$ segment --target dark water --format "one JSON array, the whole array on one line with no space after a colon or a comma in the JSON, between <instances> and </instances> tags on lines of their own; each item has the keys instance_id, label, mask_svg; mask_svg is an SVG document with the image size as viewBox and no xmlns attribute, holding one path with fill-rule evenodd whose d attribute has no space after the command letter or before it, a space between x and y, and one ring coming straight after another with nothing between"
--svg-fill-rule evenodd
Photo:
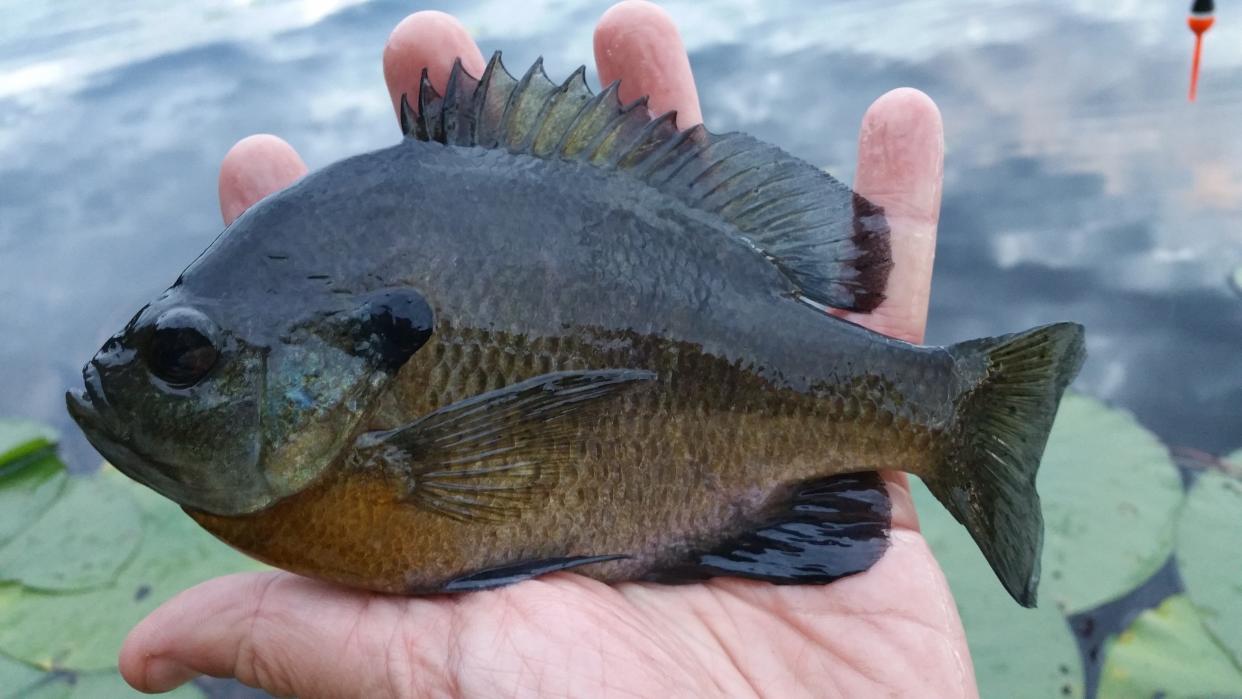
<instances>
[{"instance_id":1,"label":"dark water","mask_svg":"<svg viewBox=\"0 0 1242 699\"><path fill-rule=\"evenodd\" d=\"M1167 442L1219 454L1242 446L1242 303L1226 280L1242 262L1242 3L1221 2L1218 25L1208 36L1198 103L1186 104L1190 40L1183 3L993 2L669 2L682 28L700 86L706 122L714 130L745 130L850 179L858 123L869 102L890 88L911 84L939 102L946 126L946 185L928 339L938 344L1071 318L1087 325L1091 357L1076 387L1131 410ZM6 3L0 23L0 415L32 416L62 426L73 468L87 469L98 460L65 417L62 395L88 357L141 303L165 286L221 229L215 194L218 161L235 140L254 132L274 132L292 142L312 168L398 140L379 66L380 49L392 26L419 3L325 1L130 3L123 10L80 2ZM501 48L514 71L543 54L554 79L591 60L591 27L608 2L498 1L454 4L486 54Z\"/></svg>"}]
</instances>

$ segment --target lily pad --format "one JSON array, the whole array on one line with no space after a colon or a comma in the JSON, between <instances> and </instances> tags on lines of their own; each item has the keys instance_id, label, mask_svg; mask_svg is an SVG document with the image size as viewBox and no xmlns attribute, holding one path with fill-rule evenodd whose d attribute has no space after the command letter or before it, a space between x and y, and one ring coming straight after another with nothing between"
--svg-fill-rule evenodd
<instances>
[{"instance_id":1,"label":"lily pad","mask_svg":"<svg viewBox=\"0 0 1242 699\"><path fill-rule=\"evenodd\" d=\"M1155 608L1142 612L1129 628L1106 644L1098 694L1099 699L1125 699L1160 696L1169 699L1235 696L1242 694L1242 670L1215 641L1204 626L1193 604L1183 595L1174 595Z\"/></svg>"},{"instance_id":2,"label":"lily pad","mask_svg":"<svg viewBox=\"0 0 1242 699\"><path fill-rule=\"evenodd\" d=\"M22 699L125 699L130 698L137 699L149 696L131 688L117 672L104 672L102 673L60 673L49 676L47 680L29 693L24 695ZM159 696L164 699L201 699L206 696L204 692L192 684L188 684Z\"/></svg>"},{"instance_id":3,"label":"lily pad","mask_svg":"<svg viewBox=\"0 0 1242 699\"><path fill-rule=\"evenodd\" d=\"M62 463L50 451L40 458L24 463L21 468L0 472L6 475L0 475L0 546L31 526L62 492L67 480Z\"/></svg>"},{"instance_id":4,"label":"lily pad","mask_svg":"<svg viewBox=\"0 0 1242 699\"><path fill-rule=\"evenodd\" d=\"M1242 540L1242 481L1219 471L1205 471L1197 479L1190 493L1178 527L1177 560L1186 593L1210 631L1232 655L1234 661L1242 665L1242 565L1239 552Z\"/></svg>"},{"instance_id":5,"label":"lily pad","mask_svg":"<svg viewBox=\"0 0 1242 699\"><path fill-rule=\"evenodd\" d=\"M45 674L29 665L0 654L0 699L18 699L26 695L26 690L40 681Z\"/></svg>"},{"instance_id":6,"label":"lily pad","mask_svg":"<svg viewBox=\"0 0 1242 699\"><path fill-rule=\"evenodd\" d=\"M912 479L911 484L923 533L946 574L962 619L976 673L980 696L1013 698L1084 697L1084 675L1078 646L1063 615L1052 604L1030 609L1020 607L1005 592L971 538L935 499L923 484Z\"/></svg>"},{"instance_id":7,"label":"lily pad","mask_svg":"<svg viewBox=\"0 0 1242 699\"><path fill-rule=\"evenodd\" d=\"M69 481L64 493L38 520L0 549L0 579L17 581L29 588L51 591L83 590L110 583L137 549L142 535L142 520L136 504L128 489L112 480L95 477L72 477Z\"/></svg>"},{"instance_id":8,"label":"lily pad","mask_svg":"<svg viewBox=\"0 0 1242 699\"><path fill-rule=\"evenodd\" d=\"M0 473L4 473L7 466L29 455L47 450L54 446L58 439L56 432L51 428L36 422L17 419L0 420Z\"/></svg>"},{"instance_id":9,"label":"lily pad","mask_svg":"<svg viewBox=\"0 0 1242 699\"><path fill-rule=\"evenodd\" d=\"M1045 537L1040 594L1041 603L1054 604L1067 614L1080 612L1121 596L1151 576L1164 564L1173 549L1176 519L1184 498L1180 475L1166 448L1129 413L1084 396L1068 395L1063 401L1044 456L1037 483L1042 500L1045 523Z\"/></svg>"},{"instance_id":10,"label":"lily pad","mask_svg":"<svg viewBox=\"0 0 1242 699\"><path fill-rule=\"evenodd\" d=\"M116 475L104 474L94 478L111 479L128 487L141 512L144 536L138 552L112 584L86 592L70 594L43 592L17 586L0 587L0 652L42 668L84 671L113 669L123 637L139 620L172 595L214 576L244 570L263 569L262 565L240 555L202 530L172 502L147 491L142 487Z\"/></svg>"}]
</instances>

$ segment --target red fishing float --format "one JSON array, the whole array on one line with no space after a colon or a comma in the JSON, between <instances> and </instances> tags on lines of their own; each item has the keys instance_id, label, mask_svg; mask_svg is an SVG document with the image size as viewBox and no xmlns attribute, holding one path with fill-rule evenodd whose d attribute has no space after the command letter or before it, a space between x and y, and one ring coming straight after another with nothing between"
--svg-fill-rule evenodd
<instances>
[{"instance_id":1,"label":"red fishing float","mask_svg":"<svg viewBox=\"0 0 1242 699\"><path fill-rule=\"evenodd\" d=\"M1198 77L1199 72L1203 35L1214 24L1214 0L1194 0L1188 22L1190 28L1196 35L1192 64L1191 78L1189 92L1189 100L1193 102L1196 98Z\"/></svg>"}]
</instances>

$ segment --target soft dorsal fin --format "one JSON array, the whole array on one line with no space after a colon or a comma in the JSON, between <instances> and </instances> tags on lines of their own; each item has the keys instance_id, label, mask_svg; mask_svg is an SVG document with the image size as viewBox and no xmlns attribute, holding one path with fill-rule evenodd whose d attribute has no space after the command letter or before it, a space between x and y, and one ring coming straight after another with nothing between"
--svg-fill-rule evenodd
<instances>
[{"instance_id":1,"label":"soft dorsal fin","mask_svg":"<svg viewBox=\"0 0 1242 699\"><path fill-rule=\"evenodd\" d=\"M823 171L768 144L740 133L712 134L701 125L682 131L677 127L675 111L652 118L645 97L627 105L619 103L617 82L595 95L586 84L582 67L558 87L545 75L540 58L520 80L507 73L497 51L481 79L474 79L456 61L443 96L433 88L424 73L416 110L403 96L401 108L402 129L408 137L452 145L497 148L547 159L577 160L602 168L623 171L694 208L715 214L737 229L740 238L772 261L789 278L798 294L814 303L852 311L871 311L883 300L891 262L888 227L881 209Z\"/></svg>"}]
</instances>

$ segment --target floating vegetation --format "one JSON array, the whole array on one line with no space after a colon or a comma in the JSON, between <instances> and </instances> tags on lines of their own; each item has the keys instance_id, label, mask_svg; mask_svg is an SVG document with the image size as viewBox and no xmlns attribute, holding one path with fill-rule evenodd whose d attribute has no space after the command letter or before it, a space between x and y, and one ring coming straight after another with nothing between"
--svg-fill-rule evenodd
<instances>
[{"instance_id":1,"label":"floating vegetation","mask_svg":"<svg viewBox=\"0 0 1242 699\"><path fill-rule=\"evenodd\" d=\"M69 478L65 488L38 519L0 549L0 581L19 582L28 589L53 592L84 591L110 584L138 548L142 537L141 517L130 491L119 479L91 478Z\"/></svg>"},{"instance_id":2,"label":"floating vegetation","mask_svg":"<svg viewBox=\"0 0 1242 699\"><path fill-rule=\"evenodd\" d=\"M31 424L0 421L0 699L52 699L136 696L116 671L116 658L125 634L149 612L175 594L199 582L225 573L264 568L206 534L174 504L106 467L91 476L68 476L54 452L55 434ZM169 697L203 697L203 693L190 685Z\"/></svg>"},{"instance_id":3,"label":"floating vegetation","mask_svg":"<svg viewBox=\"0 0 1242 699\"><path fill-rule=\"evenodd\" d=\"M1194 604L1185 595L1173 595L1155 608L1142 612L1128 629L1105 645L1105 657L1098 694L1098 699L1132 699L1136 697L1162 697L1166 699L1187 699L1209 697L1229 697L1242 695L1242 671L1207 630Z\"/></svg>"},{"instance_id":4,"label":"floating vegetation","mask_svg":"<svg viewBox=\"0 0 1242 699\"><path fill-rule=\"evenodd\" d=\"M994 584L990 568L968 534L935 499L922 483L911 478L912 493L919 513L921 529L945 572L957 603L965 627L981 697L1055 697L1080 698L1084 696L1084 673L1078 645L1064 616L1054 605L1046 604L1030 609L1015 606L1005 592Z\"/></svg>"},{"instance_id":5,"label":"floating vegetation","mask_svg":"<svg viewBox=\"0 0 1242 699\"><path fill-rule=\"evenodd\" d=\"M1242 668L1242 479L1225 469L1205 471L1197 477L1190 491L1182 518L1179 523L1177 542L1177 561L1187 595L1211 633L1231 656L1234 663ZM1223 461L1242 467L1242 450Z\"/></svg>"},{"instance_id":6,"label":"floating vegetation","mask_svg":"<svg viewBox=\"0 0 1242 699\"><path fill-rule=\"evenodd\" d=\"M144 696L131 689L118 672L80 673L66 671L53 673L36 672L33 676L26 675L24 684L8 684L8 680L21 680L19 675L6 675L3 665L4 659L0 659L0 699L113 699ZM194 685L185 685L171 692L159 695L164 699L203 699L206 695Z\"/></svg>"},{"instance_id":7,"label":"floating vegetation","mask_svg":"<svg viewBox=\"0 0 1242 699\"><path fill-rule=\"evenodd\" d=\"M1166 448L1152 433L1140 426L1131 414L1083 396L1071 396L1063 402L1045 453L1037 483L1044 509L1045 538L1040 595L1042 605L1057 605L1066 615L1081 612L1124 595L1160 569L1173 551L1176 519L1184 499L1181 477Z\"/></svg>"}]
</instances>

